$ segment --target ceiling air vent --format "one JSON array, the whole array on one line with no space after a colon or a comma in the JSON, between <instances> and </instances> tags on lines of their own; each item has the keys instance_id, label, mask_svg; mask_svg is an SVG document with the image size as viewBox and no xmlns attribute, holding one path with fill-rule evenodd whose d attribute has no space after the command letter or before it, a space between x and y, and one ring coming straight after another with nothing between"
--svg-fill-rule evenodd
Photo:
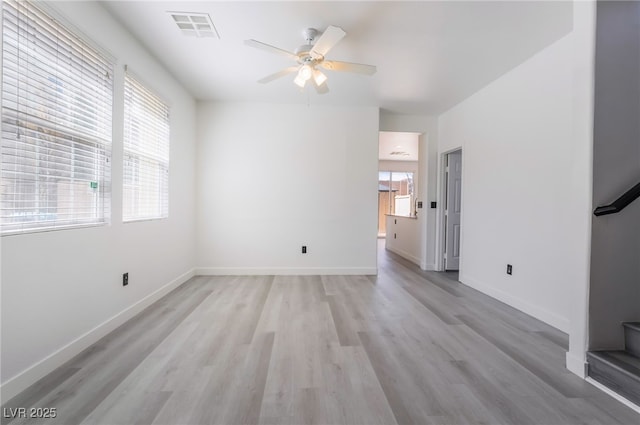
<instances>
[{"instance_id":1,"label":"ceiling air vent","mask_svg":"<svg viewBox=\"0 0 640 425\"><path fill-rule=\"evenodd\" d=\"M404 151L393 151L389 154L391 155L398 156L409 156L410 154L408 152Z\"/></svg>"},{"instance_id":2,"label":"ceiling air vent","mask_svg":"<svg viewBox=\"0 0 640 425\"><path fill-rule=\"evenodd\" d=\"M206 37L219 38L219 35L208 13L178 12L167 12L172 18L183 34L187 36L198 37Z\"/></svg>"}]
</instances>

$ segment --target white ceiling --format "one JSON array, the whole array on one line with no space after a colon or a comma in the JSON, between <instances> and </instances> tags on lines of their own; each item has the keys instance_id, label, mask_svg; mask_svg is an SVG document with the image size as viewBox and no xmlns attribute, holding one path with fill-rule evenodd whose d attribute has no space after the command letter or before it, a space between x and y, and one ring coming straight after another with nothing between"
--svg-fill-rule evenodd
<instances>
[{"instance_id":1,"label":"white ceiling","mask_svg":"<svg viewBox=\"0 0 640 425\"><path fill-rule=\"evenodd\" d=\"M569 32L572 26L572 6L570 2L525 2L521 1L487 2L482 1L462 2L347 1L341 2L269 2L107 1L102 4L146 46L198 100L209 100L328 104L374 106L397 113L422 114L440 114ZM329 25L340 26L348 35L328 53L327 58L376 65L379 71L372 77L327 71L330 92L322 96L310 91L302 93L292 82L295 73L267 85L257 84L257 80L292 64L287 58L245 46L243 40L254 39L292 51L304 42L301 31L310 26L322 31ZM221 39L185 37L166 11L202 12L210 15Z\"/></svg>"}]
</instances>

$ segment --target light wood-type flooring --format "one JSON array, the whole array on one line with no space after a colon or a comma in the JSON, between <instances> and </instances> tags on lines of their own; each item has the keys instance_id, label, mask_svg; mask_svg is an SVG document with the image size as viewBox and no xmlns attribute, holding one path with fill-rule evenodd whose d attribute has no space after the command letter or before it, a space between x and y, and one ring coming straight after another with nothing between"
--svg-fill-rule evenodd
<instances>
[{"instance_id":1,"label":"light wood-type flooring","mask_svg":"<svg viewBox=\"0 0 640 425\"><path fill-rule=\"evenodd\" d=\"M383 249L379 253L379 276L255 276L194 278L8 403L3 408L32 407L57 408L56 419L32 421L41 424L496 424L640 424L640 415L565 370L564 362L568 341L567 335L457 282L453 274L426 272ZM21 424L29 421L3 418L3 423Z\"/></svg>"}]
</instances>

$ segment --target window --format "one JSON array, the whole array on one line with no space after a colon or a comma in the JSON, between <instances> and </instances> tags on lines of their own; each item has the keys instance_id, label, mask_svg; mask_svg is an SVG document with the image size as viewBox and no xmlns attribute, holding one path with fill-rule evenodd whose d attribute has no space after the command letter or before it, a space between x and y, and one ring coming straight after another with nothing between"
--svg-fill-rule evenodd
<instances>
[{"instance_id":1,"label":"window","mask_svg":"<svg viewBox=\"0 0 640 425\"><path fill-rule=\"evenodd\" d=\"M379 171L379 188L380 198L387 198L385 201L384 213L389 214L405 216L412 216L414 213L413 203L414 203L414 172L401 172Z\"/></svg>"},{"instance_id":2,"label":"window","mask_svg":"<svg viewBox=\"0 0 640 425\"><path fill-rule=\"evenodd\" d=\"M414 172L403 172L379 171L379 235L384 235L386 232L386 222L385 215L390 214L395 215L412 217L416 215L414 205L415 199L414 176Z\"/></svg>"},{"instance_id":3,"label":"window","mask_svg":"<svg viewBox=\"0 0 640 425\"><path fill-rule=\"evenodd\" d=\"M168 179L169 173L169 107L156 95L147 88L128 71L125 78L124 141L123 221L155 219L168 217L169 197Z\"/></svg>"},{"instance_id":4,"label":"window","mask_svg":"<svg viewBox=\"0 0 640 425\"><path fill-rule=\"evenodd\" d=\"M2 44L2 145L0 201L2 235L108 223L110 210L110 168L112 117L112 61L57 22L32 3L24 1L3 1L2 12L3 35Z\"/></svg>"}]
</instances>

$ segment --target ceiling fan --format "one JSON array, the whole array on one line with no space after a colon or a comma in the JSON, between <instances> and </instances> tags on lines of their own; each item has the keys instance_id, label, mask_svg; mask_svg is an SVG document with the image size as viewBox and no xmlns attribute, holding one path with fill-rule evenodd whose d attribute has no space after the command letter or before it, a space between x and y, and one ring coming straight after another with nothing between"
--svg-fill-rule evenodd
<instances>
[{"instance_id":1,"label":"ceiling fan","mask_svg":"<svg viewBox=\"0 0 640 425\"><path fill-rule=\"evenodd\" d=\"M326 82L328 77L317 68L320 67L332 71L340 71L371 75L376 72L376 66L339 61L326 60L325 56L346 34L340 27L330 26L320 36L316 41L319 32L313 28L309 28L303 31L303 36L307 43L297 48L294 53L253 39L245 40L246 45L264 50L273 53L282 55L294 60L297 64L258 80L259 83L267 83L292 73L297 72L294 82L299 88L304 88L307 82L311 81L318 93L323 94L329 91Z\"/></svg>"}]
</instances>

